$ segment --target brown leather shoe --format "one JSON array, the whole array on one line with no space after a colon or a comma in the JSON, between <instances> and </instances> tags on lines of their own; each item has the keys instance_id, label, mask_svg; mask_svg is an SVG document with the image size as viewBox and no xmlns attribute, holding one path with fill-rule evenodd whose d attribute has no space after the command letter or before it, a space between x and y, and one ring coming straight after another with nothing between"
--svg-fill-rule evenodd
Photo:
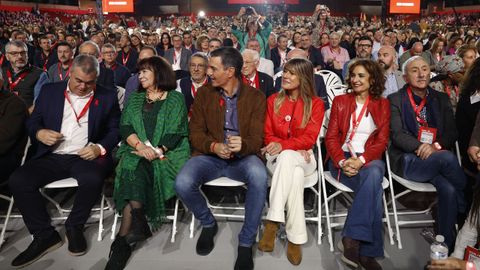
<instances>
[{"instance_id":1,"label":"brown leather shoe","mask_svg":"<svg viewBox=\"0 0 480 270\"><path fill-rule=\"evenodd\" d=\"M360 260L359 255L360 242L357 240L352 239L347 237L343 237L342 239L343 249L343 253L341 257L341 260L348 266L355 269L358 268Z\"/></svg>"},{"instance_id":2,"label":"brown leather shoe","mask_svg":"<svg viewBox=\"0 0 480 270\"><path fill-rule=\"evenodd\" d=\"M302 259L302 246L297 244L292 243L289 241L288 240L287 249L287 257L289 261L292 265L298 265L301 263Z\"/></svg>"},{"instance_id":3,"label":"brown leather shoe","mask_svg":"<svg viewBox=\"0 0 480 270\"><path fill-rule=\"evenodd\" d=\"M279 228L279 224L280 223L267 220L265 222L265 227L264 232L262 238L259 242L258 247L259 250L265 252L272 252L274 248L275 240L278 228Z\"/></svg>"},{"instance_id":4,"label":"brown leather shoe","mask_svg":"<svg viewBox=\"0 0 480 270\"><path fill-rule=\"evenodd\" d=\"M364 256L360 256L360 265L366 270L382 270L382 268L380 264L374 259L376 258Z\"/></svg>"}]
</instances>

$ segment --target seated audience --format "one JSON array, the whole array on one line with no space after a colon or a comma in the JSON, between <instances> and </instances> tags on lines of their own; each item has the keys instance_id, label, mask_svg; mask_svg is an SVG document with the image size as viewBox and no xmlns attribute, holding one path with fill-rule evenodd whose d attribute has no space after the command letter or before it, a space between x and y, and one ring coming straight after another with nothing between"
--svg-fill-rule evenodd
<instances>
[{"instance_id":1,"label":"seated audience","mask_svg":"<svg viewBox=\"0 0 480 270\"><path fill-rule=\"evenodd\" d=\"M213 250L218 227L217 222L208 207L199 189L202 184L211 180L221 177L226 177L246 183L247 187L245 202L245 221L239 236L237 259L234 266L234 270L246 270L253 269L253 256L252 249L261 220L267 189L267 174L265 166L258 156L263 142L263 132L265 109L265 97L263 93L249 86L242 83L241 72L243 61L241 54L234 48L225 47L212 51L207 72L211 79L211 85L204 86L199 90L194 102L189 126L190 130L190 139L193 157L188 161L179 173L175 181L175 187L178 195L186 206L201 223L202 231L197 241L196 250L197 254L204 256L209 254Z\"/></svg>"},{"instance_id":2,"label":"seated audience","mask_svg":"<svg viewBox=\"0 0 480 270\"><path fill-rule=\"evenodd\" d=\"M382 156L387 147L389 137L390 113L388 100L382 97L385 81L380 65L372 60L361 59L354 62L349 66L347 80L350 92L336 97L333 102L325 142L327 150L327 155L330 159L329 164L329 170L340 182L353 190L355 195L347 216L342 233L342 239L338 246L342 253L341 260L349 267L356 268L360 266L366 269L382 269L375 258L384 256L382 225L383 208L382 201L383 190L382 185L385 169L385 164L382 160Z\"/></svg>"},{"instance_id":3,"label":"seated audience","mask_svg":"<svg viewBox=\"0 0 480 270\"><path fill-rule=\"evenodd\" d=\"M114 198L117 211L122 213L122 220L119 232L115 240L112 244L106 269L123 269L131 255L133 245L149 238L152 234L149 227L148 222L156 229L166 217L165 202L175 196L174 185L175 176L189 157L188 129L187 114L182 95L174 90L175 86L174 73L169 63L163 59L155 56L140 61L138 67L141 86L139 90L132 94L120 120L120 131L123 143L117 153L120 161L116 171Z\"/></svg>"},{"instance_id":4,"label":"seated audience","mask_svg":"<svg viewBox=\"0 0 480 270\"><path fill-rule=\"evenodd\" d=\"M305 59L298 58L289 60L285 65L282 80L282 90L267 99L267 109L264 129L265 137L264 141L265 146L262 150L272 162L273 166L269 169L272 174L268 214L266 218L264 234L258 245L259 250L266 252L272 252L280 223L285 223L288 244L287 249L287 259L294 265L300 265L302 258L302 251L301 246L307 242L307 233L304 210L304 201L303 197L305 176L311 175L316 169L316 162L313 150L323 121L324 107L322 100L316 96L314 85L314 67L311 62Z\"/></svg>"},{"instance_id":5,"label":"seated audience","mask_svg":"<svg viewBox=\"0 0 480 270\"><path fill-rule=\"evenodd\" d=\"M396 93L389 96L391 107L391 144L389 149L392 171L396 174L409 180L419 182L428 182L435 186L438 198L437 215L437 232L445 237L445 242L449 250L453 250L455 239L455 225L457 221L457 216L466 212L466 205L463 192L466 183L466 179L456 157L450 150L454 148L454 144L457 138L457 132L452 107L447 95L434 90L428 85L430 78L430 68L427 62L421 56L415 56L405 62L402 69L407 84Z\"/></svg>"},{"instance_id":6,"label":"seated audience","mask_svg":"<svg viewBox=\"0 0 480 270\"><path fill-rule=\"evenodd\" d=\"M69 252L76 257L87 253L87 244L83 232L85 224L90 215L90 211L100 197L105 178L112 172L113 166L111 151L119 142L118 125L120 114L116 93L95 84L99 71L99 65L97 59L91 56L81 55L74 59L69 81L47 84L43 87L27 126L31 141L36 145L32 158L14 172L9 179L9 185L17 206L21 213L26 226L33 237L32 243L11 262L13 267L23 267L34 262L63 244L62 239L51 223L44 200L39 191L40 188L52 182L71 177L77 179L78 187L72 209L65 223Z\"/></svg>"}]
</instances>

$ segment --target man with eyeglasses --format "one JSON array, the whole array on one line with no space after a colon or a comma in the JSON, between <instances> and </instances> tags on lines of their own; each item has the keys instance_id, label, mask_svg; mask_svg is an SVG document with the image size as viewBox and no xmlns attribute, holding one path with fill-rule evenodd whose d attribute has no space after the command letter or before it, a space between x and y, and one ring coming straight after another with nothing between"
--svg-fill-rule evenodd
<instances>
[{"instance_id":1,"label":"man with eyeglasses","mask_svg":"<svg viewBox=\"0 0 480 270\"><path fill-rule=\"evenodd\" d=\"M28 49L26 43L19 41L11 41L5 46L6 58L10 63L10 67L6 67L2 69L2 73L4 80L3 86L5 90L12 92L19 96L25 103L30 113L33 111L35 93L40 91L41 87L48 81L48 76L41 69L29 64L28 61Z\"/></svg>"},{"instance_id":2,"label":"man with eyeglasses","mask_svg":"<svg viewBox=\"0 0 480 270\"><path fill-rule=\"evenodd\" d=\"M172 38L173 44L173 48L171 48L166 51L164 56L167 61L171 64L174 71L176 75L176 79L180 79L184 77L188 76L188 61L192 53L190 50L183 48L182 43L182 39L180 35L173 35Z\"/></svg>"},{"instance_id":3,"label":"man with eyeglasses","mask_svg":"<svg viewBox=\"0 0 480 270\"><path fill-rule=\"evenodd\" d=\"M102 52L102 56L103 60L100 66L104 67L104 68L112 70L114 74L114 84L123 88L125 88L126 83L131 75L130 71L124 66L117 61L116 62L117 53L114 45L108 43L103 46L101 50Z\"/></svg>"},{"instance_id":4,"label":"man with eyeglasses","mask_svg":"<svg viewBox=\"0 0 480 270\"><path fill-rule=\"evenodd\" d=\"M348 65L357 59L372 59L372 51L373 41L367 36L363 36L359 38L358 44L356 47L356 57L352 59L345 63L343 68L342 71L342 77L345 82L348 71Z\"/></svg>"},{"instance_id":5,"label":"man with eyeglasses","mask_svg":"<svg viewBox=\"0 0 480 270\"><path fill-rule=\"evenodd\" d=\"M177 88L176 90L182 93L184 97L186 106L189 112L189 117L191 113L191 107L199 89L201 87L208 84L210 82L207 73L208 59L204 53L198 52L193 54L190 58L189 69L190 75L189 77L185 77L177 81Z\"/></svg>"},{"instance_id":6,"label":"man with eyeglasses","mask_svg":"<svg viewBox=\"0 0 480 270\"><path fill-rule=\"evenodd\" d=\"M68 80L70 73L71 65L73 61L73 55L74 55L72 46L66 42L60 42L57 46L57 55L59 62L49 68L47 74L50 82L57 82L61 81Z\"/></svg>"}]
</instances>

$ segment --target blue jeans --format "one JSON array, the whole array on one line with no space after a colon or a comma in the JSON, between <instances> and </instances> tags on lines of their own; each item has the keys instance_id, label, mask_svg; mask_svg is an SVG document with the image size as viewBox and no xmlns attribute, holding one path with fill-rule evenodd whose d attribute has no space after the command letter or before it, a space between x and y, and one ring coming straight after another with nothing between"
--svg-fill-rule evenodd
<instances>
[{"instance_id":1,"label":"blue jeans","mask_svg":"<svg viewBox=\"0 0 480 270\"><path fill-rule=\"evenodd\" d=\"M455 240L455 225L457 221L457 217L458 213L464 213L466 209L466 204L463 191L466 184L466 178L464 173L458 162L457 158L452 152L445 150L433 153L430 157L425 160L421 159L414 154L409 153L403 155L404 174L405 178L417 182L429 182L434 185L437 190L438 204L438 221L437 225L439 234L445 236L445 241L451 253L453 251Z\"/></svg>"},{"instance_id":2,"label":"blue jeans","mask_svg":"<svg viewBox=\"0 0 480 270\"><path fill-rule=\"evenodd\" d=\"M383 208L382 201L383 190L382 185L385 170L385 165L383 161L379 160L374 160L368 163L361 168L357 175L348 178L341 170L335 168L332 161L330 159L329 166L330 171L335 178L340 173L340 182L354 191L355 197L349 210L347 218L344 225L342 236L351 238L360 241L360 248L359 252L360 256L377 257L384 257L382 223ZM344 153L347 157L351 155Z\"/></svg>"},{"instance_id":3,"label":"blue jeans","mask_svg":"<svg viewBox=\"0 0 480 270\"><path fill-rule=\"evenodd\" d=\"M214 225L215 219L207 205L205 199L201 194L199 189L202 184L211 180L221 177L226 177L247 183L247 189L245 203L245 221L239 236L239 246L251 247L254 244L258 228L260 224L267 193L267 171L265 166L261 160L255 155L250 155L240 159L228 160L223 160L218 157L209 155L199 155L188 160L177 176L175 186L176 192L183 202L193 213L196 218L199 219L203 227L210 227Z\"/></svg>"}]
</instances>

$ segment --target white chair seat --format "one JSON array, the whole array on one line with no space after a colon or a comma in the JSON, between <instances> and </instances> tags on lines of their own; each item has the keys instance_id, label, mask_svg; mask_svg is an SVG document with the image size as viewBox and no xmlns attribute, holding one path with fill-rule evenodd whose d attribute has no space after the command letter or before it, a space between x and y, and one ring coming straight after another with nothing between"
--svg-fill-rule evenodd
<instances>
[{"instance_id":1,"label":"white chair seat","mask_svg":"<svg viewBox=\"0 0 480 270\"><path fill-rule=\"evenodd\" d=\"M204 185L209 186L213 186L232 187L241 186L245 185L245 183L240 181L235 180L225 177L221 177L216 179L215 179L205 183Z\"/></svg>"},{"instance_id":2,"label":"white chair seat","mask_svg":"<svg viewBox=\"0 0 480 270\"><path fill-rule=\"evenodd\" d=\"M78 186L78 183L76 179L72 178L66 178L61 180L55 181L44 186L44 188L61 188L74 187Z\"/></svg>"},{"instance_id":3,"label":"white chair seat","mask_svg":"<svg viewBox=\"0 0 480 270\"><path fill-rule=\"evenodd\" d=\"M392 178L393 178L402 185L409 189L419 192L436 192L436 189L432 184L428 183L417 182L409 180L406 179L392 173Z\"/></svg>"},{"instance_id":4,"label":"white chair seat","mask_svg":"<svg viewBox=\"0 0 480 270\"><path fill-rule=\"evenodd\" d=\"M318 172L316 169L313 173L304 177L304 188L308 188L312 187L316 185L318 181Z\"/></svg>"},{"instance_id":5,"label":"white chair seat","mask_svg":"<svg viewBox=\"0 0 480 270\"><path fill-rule=\"evenodd\" d=\"M354 192L350 188L343 184L334 177L332 175L329 170L324 172L325 178L326 180L337 189L342 191L345 192ZM382 183L382 188L385 189L389 186L388 178L387 180L384 176Z\"/></svg>"}]
</instances>

